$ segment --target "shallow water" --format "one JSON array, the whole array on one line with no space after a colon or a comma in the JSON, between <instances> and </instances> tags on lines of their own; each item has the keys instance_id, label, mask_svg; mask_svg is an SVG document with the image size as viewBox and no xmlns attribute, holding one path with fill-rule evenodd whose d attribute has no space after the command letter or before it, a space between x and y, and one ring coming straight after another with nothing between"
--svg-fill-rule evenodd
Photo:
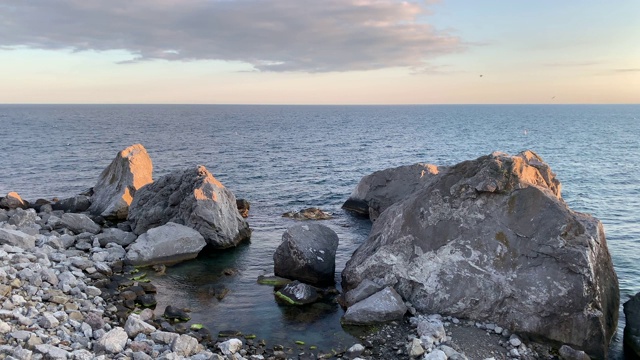
<instances>
[{"instance_id":1,"label":"shallow water","mask_svg":"<svg viewBox=\"0 0 640 360\"><path fill-rule=\"evenodd\" d=\"M371 224L345 214L340 207L363 175L389 167L420 162L449 165L499 150L513 154L528 148L534 150L549 163L563 185L563 196L572 209L596 215L603 223L620 283L622 301L640 290L640 266L636 254L640 253L640 105L579 105L307 106L130 105L0 105L0 195L15 190L27 199L72 196L94 185L101 171L121 149L138 142L144 144L153 160L155 178L177 169L202 163L238 197L248 199L252 204L249 222L254 231L251 244L172 267L165 278L156 280L162 289L159 310L169 303L193 308L193 320L208 325L212 331L231 329L254 333L273 342L300 340L326 347L351 344L353 339L338 324L343 311L336 306L319 306L302 314L276 303L270 287L255 284L256 276L273 270L272 256L284 230L295 221L280 217L283 212L314 206L333 213L335 218L324 222L339 234L336 280L350 255L366 237ZM230 293L220 302L208 296L211 284L225 285ZM622 314L613 354L619 358L624 320ZM228 267L239 269L237 275L219 277L221 270Z\"/></svg>"}]
</instances>

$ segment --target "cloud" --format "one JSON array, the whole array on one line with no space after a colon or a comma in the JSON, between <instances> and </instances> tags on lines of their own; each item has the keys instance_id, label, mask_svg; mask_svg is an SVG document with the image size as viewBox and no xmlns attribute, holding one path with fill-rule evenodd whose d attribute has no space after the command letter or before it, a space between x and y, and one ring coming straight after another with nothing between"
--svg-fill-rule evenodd
<instances>
[{"instance_id":1,"label":"cloud","mask_svg":"<svg viewBox=\"0 0 640 360\"><path fill-rule=\"evenodd\" d=\"M562 62L548 63L544 64L544 66L549 67L586 67L600 65L602 64L602 62L590 61L571 61L569 62Z\"/></svg>"},{"instance_id":2,"label":"cloud","mask_svg":"<svg viewBox=\"0 0 640 360\"><path fill-rule=\"evenodd\" d=\"M618 69L614 69L613 71L617 73L627 73L640 72L640 68L620 68Z\"/></svg>"},{"instance_id":3,"label":"cloud","mask_svg":"<svg viewBox=\"0 0 640 360\"><path fill-rule=\"evenodd\" d=\"M0 47L22 47L40 49L68 49L74 51L97 50L125 50L132 54L131 62L161 59L170 61L215 60L247 62L259 71L292 71L315 72L366 70L394 67L422 67L431 58L463 49L461 40L447 32L437 30L423 20L428 16L427 2L401 2L394 0L138 0L58 0L32 0L28 1L4 2L0 5Z\"/></svg>"}]
</instances>

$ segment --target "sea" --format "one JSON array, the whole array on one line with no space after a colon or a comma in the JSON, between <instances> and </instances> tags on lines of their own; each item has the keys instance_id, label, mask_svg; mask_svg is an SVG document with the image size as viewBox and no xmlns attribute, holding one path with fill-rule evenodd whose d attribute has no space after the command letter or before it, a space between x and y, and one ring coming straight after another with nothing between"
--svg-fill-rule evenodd
<instances>
[{"instance_id":1,"label":"sea","mask_svg":"<svg viewBox=\"0 0 640 360\"><path fill-rule=\"evenodd\" d=\"M153 162L155 179L174 171L202 164L238 197L251 202L249 221L253 233L251 241L230 250L212 252L169 268L165 276L147 274L159 288L157 314L168 305L190 308L193 323L201 323L214 333L231 330L253 335L270 343L302 347L315 346L328 353L355 344L360 330L342 327L339 320L344 311L332 301L301 309L277 303L272 287L257 284L258 275L273 273L273 253L281 241L284 230L297 223L281 214L314 206L332 214L334 219L322 221L336 232L340 238L336 261L336 282L340 290L340 274L354 250L366 239L371 226L370 221L350 215L340 208L362 177L374 171L418 162L451 165L498 151L514 154L527 149L537 152L552 168L562 183L562 196L573 210L592 214L603 222L609 247L620 284L621 304L640 289L640 105L442 105L386 106L194 105L0 105L0 197L13 190L28 200L72 197L94 186L101 172L119 151L137 142L145 146ZM625 322L621 306L619 326L611 348L612 358L622 358L622 332ZM221 287L230 290L221 301L211 295ZM233 269L232 275L223 275L224 269Z\"/></svg>"}]
</instances>

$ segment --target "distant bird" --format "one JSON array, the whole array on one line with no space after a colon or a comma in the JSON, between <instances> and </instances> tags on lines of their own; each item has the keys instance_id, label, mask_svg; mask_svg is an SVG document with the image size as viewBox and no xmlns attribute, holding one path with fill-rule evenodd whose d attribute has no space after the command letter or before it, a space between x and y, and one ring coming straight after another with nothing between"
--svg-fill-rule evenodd
<instances>
[{"instance_id":1,"label":"distant bird","mask_svg":"<svg viewBox=\"0 0 640 360\"><path fill-rule=\"evenodd\" d=\"M479 77L483 77L482 73L481 75L480 73Z\"/></svg>"},{"instance_id":2,"label":"distant bird","mask_svg":"<svg viewBox=\"0 0 640 360\"><path fill-rule=\"evenodd\" d=\"M551 99L555 99L556 96L552 96Z\"/></svg>"}]
</instances>

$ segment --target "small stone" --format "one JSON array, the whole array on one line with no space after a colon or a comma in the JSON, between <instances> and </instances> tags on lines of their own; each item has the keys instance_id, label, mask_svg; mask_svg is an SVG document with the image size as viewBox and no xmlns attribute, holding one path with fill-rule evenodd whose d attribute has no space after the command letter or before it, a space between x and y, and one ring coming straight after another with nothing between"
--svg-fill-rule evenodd
<instances>
[{"instance_id":1,"label":"small stone","mask_svg":"<svg viewBox=\"0 0 640 360\"><path fill-rule=\"evenodd\" d=\"M40 318L38 321L38 325L45 329L49 329L57 327L61 323L59 323L58 319L55 318L53 314L49 313L44 313Z\"/></svg>"},{"instance_id":2,"label":"small stone","mask_svg":"<svg viewBox=\"0 0 640 360\"><path fill-rule=\"evenodd\" d=\"M181 335L173 341L171 345L171 350L178 355L188 357L195 353L198 343L197 339L188 335Z\"/></svg>"},{"instance_id":3,"label":"small stone","mask_svg":"<svg viewBox=\"0 0 640 360\"><path fill-rule=\"evenodd\" d=\"M420 356L424 354L425 350L422 346L420 339L416 338L414 338L408 346L408 353L410 357L415 358Z\"/></svg>"},{"instance_id":4,"label":"small stone","mask_svg":"<svg viewBox=\"0 0 640 360\"><path fill-rule=\"evenodd\" d=\"M122 352L127 342L128 337L127 334L122 327L116 327L111 330L105 334L98 340L98 344L101 348L110 353L115 354Z\"/></svg>"},{"instance_id":5,"label":"small stone","mask_svg":"<svg viewBox=\"0 0 640 360\"><path fill-rule=\"evenodd\" d=\"M509 341L510 345L514 347L517 347L522 344L522 343L518 336L514 334L510 337Z\"/></svg>"},{"instance_id":6,"label":"small stone","mask_svg":"<svg viewBox=\"0 0 640 360\"><path fill-rule=\"evenodd\" d=\"M520 354L518 350L514 348L509 351L509 355L512 357L519 358L520 356Z\"/></svg>"},{"instance_id":7,"label":"small stone","mask_svg":"<svg viewBox=\"0 0 640 360\"><path fill-rule=\"evenodd\" d=\"M218 348L221 350L224 355L229 356L233 355L241 349L243 344L239 339L233 338L226 341L219 344L218 343Z\"/></svg>"},{"instance_id":8,"label":"small stone","mask_svg":"<svg viewBox=\"0 0 640 360\"><path fill-rule=\"evenodd\" d=\"M157 330L155 327L141 320L140 316L134 314L130 314L125 324L124 329L127 334L130 338L135 338L138 334L143 333L148 335Z\"/></svg>"}]
</instances>

